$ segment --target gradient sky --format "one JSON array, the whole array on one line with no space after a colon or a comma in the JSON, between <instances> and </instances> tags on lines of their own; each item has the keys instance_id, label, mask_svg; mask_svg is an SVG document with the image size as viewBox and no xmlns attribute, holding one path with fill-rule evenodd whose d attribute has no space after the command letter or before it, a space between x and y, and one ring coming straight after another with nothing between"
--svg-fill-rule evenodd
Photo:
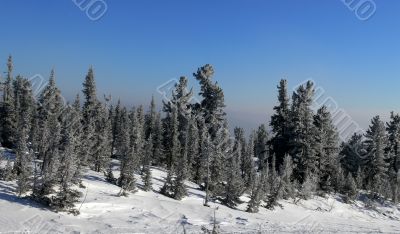
<instances>
[{"instance_id":1,"label":"gradient sky","mask_svg":"<svg viewBox=\"0 0 400 234\"><path fill-rule=\"evenodd\" d=\"M184 75L190 77L190 85L197 86L191 75L198 67L208 63L212 64L216 70L215 78L225 91L227 109L232 125L239 124L247 128L269 121L269 117L276 102L276 86L281 78L287 78L290 88L307 79L312 79L363 127L367 127L371 117L377 114L387 116L391 110L400 111L400 1L386 0L375 1L377 6L375 15L367 21L361 21L339 0L322 1L318 0L204 0L200 1L106 0L109 9L99 21L92 21L70 0L41 0L35 1L13 0L1 0L0 5L0 19L1 25L0 48L1 70L5 71L7 55L12 54L14 58L15 72L27 77L40 74L47 78L52 67L56 70L57 82L66 98L71 98L80 90L82 82L89 66L94 66L99 93L112 93L114 98L121 97L124 104L147 104L152 94L160 101L156 88L168 80Z\"/></svg>"}]
</instances>

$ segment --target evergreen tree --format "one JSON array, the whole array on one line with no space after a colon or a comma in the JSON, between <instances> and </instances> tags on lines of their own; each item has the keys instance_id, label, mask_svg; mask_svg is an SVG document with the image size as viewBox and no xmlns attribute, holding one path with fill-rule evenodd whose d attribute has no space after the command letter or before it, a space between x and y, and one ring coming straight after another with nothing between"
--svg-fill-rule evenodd
<instances>
[{"instance_id":1,"label":"evergreen tree","mask_svg":"<svg viewBox=\"0 0 400 234\"><path fill-rule=\"evenodd\" d=\"M291 198L295 198L295 187L292 181L293 169L293 163L291 157L288 155L286 155L281 169L280 170L280 176L282 184L282 197L285 199Z\"/></svg>"},{"instance_id":2,"label":"evergreen tree","mask_svg":"<svg viewBox=\"0 0 400 234\"><path fill-rule=\"evenodd\" d=\"M84 161L82 155L82 150L84 142L82 142L83 137L82 120L82 115L80 102L80 98L79 94L77 95L76 95L75 99L72 105L73 111L70 111L73 113L74 117L74 122L69 124L72 124L74 137L76 139L75 143L76 161L77 168L74 175L71 181L75 184L81 184L82 170L84 165Z\"/></svg>"},{"instance_id":3,"label":"evergreen tree","mask_svg":"<svg viewBox=\"0 0 400 234\"><path fill-rule=\"evenodd\" d=\"M145 116L145 137L146 141L148 138L149 140L150 134L154 135L155 127L155 123L157 115L156 108L155 100L153 95L152 98L150 105L149 111Z\"/></svg>"},{"instance_id":4,"label":"evergreen tree","mask_svg":"<svg viewBox=\"0 0 400 234\"><path fill-rule=\"evenodd\" d=\"M373 193L377 194L381 192L382 187L385 183L387 178L388 165L385 161L385 149L387 145L387 137L385 131L385 127L384 123L380 119L378 115L372 119L371 124L365 135L368 155L367 162L368 173L367 175L367 184Z\"/></svg>"},{"instance_id":5,"label":"evergreen tree","mask_svg":"<svg viewBox=\"0 0 400 234\"><path fill-rule=\"evenodd\" d=\"M162 136L163 132L161 118L161 114L159 113L157 113L155 118L153 132L152 136L153 146L153 163L156 165L161 165L163 160L163 150L162 143L163 141Z\"/></svg>"},{"instance_id":6,"label":"evergreen tree","mask_svg":"<svg viewBox=\"0 0 400 234\"><path fill-rule=\"evenodd\" d=\"M14 170L17 175L17 191L20 196L27 192L31 188L31 184L30 179L32 172L32 152L28 145L28 135L30 130L31 116L33 104L33 98L31 86L28 80L27 80L19 76L16 79L14 86L15 96L15 106L17 111L17 129L16 156L16 160L14 166Z\"/></svg>"},{"instance_id":7,"label":"evergreen tree","mask_svg":"<svg viewBox=\"0 0 400 234\"><path fill-rule=\"evenodd\" d=\"M121 158L120 172L120 176L118 180L118 185L122 188L120 195L126 195L126 191L136 191L136 181L134 175L134 171L136 167L136 163L137 161L135 157L135 152L133 143L131 142L130 131L129 127L124 127L119 135L123 136L122 143L123 147L121 153L122 153ZM132 123L126 111L122 111L121 122L122 126L128 126Z\"/></svg>"},{"instance_id":8,"label":"evergreen tree","mask_svg":"<svg viewBox=\"0 0 400 234\"><path fill-rule=\"evenodd\" d=\"M345 196L345 202L347 202L351 201L355 199L357 195L357 188L356 183L351 173L349 173L346 178L346 180L344 184L344 187L342 192Z\"/></svg>"},{"instance_id":9,"label":"evergreen tree","mask_svg":"<svg viewBox=\"0 0 400 234\"><path fill-rule=\"evenodd\" d=\"M174 185L174 198L178 200L180 200L187 195L187 191L186 187L184 183L188 176L188 169L187 154L188 150L187 149L188 145L186 140L186 142L181 148L181 156L179 160L176 175L177 173L176 179Z\"/></svg>"},{"instance_id":10,"label":"evergreen tree","mask_svg":"<svg viewBox=\"0 0 400 234\"><path fill-rule=\"evenodd\" d=\"M150 133L149 138L146 142L145 147L145 152L143 164L142 173L143 189L145 191L150 191L152 187L152 177L150 168L151 164L152 157L153 151L153 145L152 136Z\"/></svg>"},{"instance_id":11,"label":"evergreen tree","mask_svg":"<svg viewBox=\"0 0 400 234\"><path fill-rule=\"evenodd\" d=\"M97 172L99 172L107 168L110 162L110 158L109 149L111 148L112 134L111 123L111 119L108 115L107 106L98 102L95 108L95 112L96 114L94 120L94 134L92 140L93 140L90 151L90 156L89 160L90 160L94 170Z\"/></svg>"},{"instance_id":12,"label":"evergreen tree","mask_svg":"<svg viewBox=\"0 0 400 234\"><path fill-rule=\"evenodd\" d=\"M301 183L305 181L306 173L311 173L316 174L317 164L316 142L315 138L316 132L313 122L313 114L311 108L314 92L313 82L309 81L304 85L302 85L294 92L290 117L290 139L289 144L291 149L290 154L294 158L294 162L296 166L294 172L295 176Z\"/></svg>"},{"instance_id":13,"label":"evergreen tree","mask_svg":"<svg viewBox=\"0 0 400 234\"><path fill-rule=\"evenodd\" d=\"M300 195L302 198L307 200L308 199L312 197L317 190L317 185L319 181L318 180L318 176L310 172L306 172L306 177L302 185L301 186Z\"/></svg>"},{"instance_id":14,"label":"evergreen tree","mask_svg":"<svg viewBox=\"0 0 400 234\"><path fill-rule=\"evenodd\" d=\"M210 178L208 186L211 195L215 197L219 195L224 195L224 184L226 180L226 172L225 161L229 159L234 153L232 153L231 142L229 138L229 133L227 125L227 122L224 121L224 126L220 127L215 137L212 141L211 153L208 161L209 165ZM240 161L238 161L239 171L240 173ZM237 159L240 160L240 158Z\"/></svg>"},{"instance_id":15,"label":"evergreen tree","mask_svg":"<svg viewBox=\"0 0 400 234\"><path fill-rule=\"evenodd\" d=\"M244 183L249 190L254 182L255 178L255 174L254 151L254 142L255 134L254 132L250 135L246 149L245 154L243 158L242 168Z\"/></svg>"},{"instance_id":16,"label":"evergreen tree","mask_svg":"<svg viewBox=\"0 0 400 234\"><path fill-rule=\"evenodd\" d=\"M52 191L52 188L56 181L56 176L59 165L60 155L59 149L61 137L61 126L60 121L63 108L63 104L61 94L55 83L55 73L52 69L48 85L44 89L39 98L39 102L38 115L39 119L38 124L40 131L39 139L37 147L39 155L39 159L43 159L42 174L42 181L37 192L39 196L44 196L48 194Z\"/></svg>"},{"instance_id":17,"label":"evergreen tree","mask_svg":"<svg viewBox=\"0 0 400 234\"><path fill-rule=\"evenodd\" d=\"M85 100L84 102L83 109L83 116L84 122L87 126L91 121L91 120L95 118L96 110L97 104L98 106L98 101L96 91L96 86L95 81L94 72L92 67L90 67L86 76L85 80L83 84L83 92Z\"/></svg>"},{"instance_id":18,"label":"evergreen tree","mask_svg":"<svg viewBox=\"0 0 400 234\"><path fill-rule=\"evenodd\" d=\"M188 145L187 152L188 160L187 158L189 172L192 172L188 175L193 179L196 180L196 171L198 170L197 165L198 165L201 158L200 151L200 141L199 136L200 136L196 118L193 115L190 120L188 134L188 141L187 139Z\"/></svg>"},{"instance_id":19,"label":"evergreen tree","mask_svg":"<svg viewBox=\"0 0 400 234\"><path fill-rule=\"evenodd\" d=\"M336 174L333 179L332 182L335 192L337 192L341 193L344 189L346 179L344 170L342 168L340 165L338 165Z\"/></svg>"},{"instance_id":20,"label":"evergreen tree","mask_svg":"<svg viewBox=\"0 0 400 234\"><path fill-rule=\"evenodd\" d=\"M210 173L206 173L206 190L207 196L213 194L214 196L223 193L223 184L224 180L223 165L224 158L227 158L227 154L233 150L230 147L230 140L227 128L226 115L224 110L225 106L224 99L224 93L218 83L213 81L212 78L214 74L214 68L208 64L198 69L193 75L200 84L200 91L199 95L203 98L200 103L194 104L194 113L196 113L204 119L204 125L201 127L206 127L212 143L212 147L207 147L207 152L202 155L207 155L206 166L207 170L202 170ZM207 197L205 204L207 206L208 197Z\"/></svg>"},{"instance_id":21,"label":"evergreen tree","mask_svg":"<svg viewBox=\"0 0 400 234\"><path fill-rule=\"evenodd\" d=\"M76 174L76 170L78 170L78 164L77 155L78 153L76 145L78 140L76 133L76 123L78 123L79 118L79 114L72 106L68 106L66 109L62 124L62 131L60 146L60 150L61 160L59 171L59 179L60 187L55 197L52 201L52 206L58 210L68 210L72 212L78 212L74 208L74 203L77 202L79 197L80 197L80 193L72 188L73 181Z\"/></svg>"},{"instance_id":22,"label":"evergreen tree","mask_svg":"<svg viewBox=\"0 0 400 234\"><path fill-rule=\"evenodd\" d=\"M139 106L136 110L132 110L130 115L131 123L132 123L130 128L131 130L130 136L131 140L131 146L134 150L134 152L137 162L135 163L137 167L143 165L144 156L145 136L144 122L145 122L143 106ZM134 168L137 169L139 168Z\"/></svg>"},{"instance_id":23,"label":"evergreen tree","mask_svg":"<svg viewBox=\"0 0 400 234\"><path fill-rule=\"evenodd\" d=\"M121 126L121 104L119 99L116 106L112 111L112 115L109 116L112 118L111 126L112 124L112 132L111 151L111 156L115 156L113 155L120 156L121 154L121 152L119 151L121 147L121 138L118 138L121 131L121 128L124 126Z\"/></svg>"},{"instance_id":24,"label":"evergreen tree","mask_svg":"<svg viewBox=\"0 0 400 234\"><path fill-rule=\"evenodd\" d=\"M340 156L340 162L347 174L348 173L352 173L352 175L356 175L356 174L360 169L363 164L365 164L365 160L362 159L367 158L366 154L367 154L364 144L363 139L363 135L355 133L354 133L347 142L346 142L341 145Z\"/></svg>"},{"instance_id":25,"label":"evergreen tree","mask_svg":"<svg viewBox=\"0 0 400 234\"><path fill-rule=\"evenodd\" d=\"M269 156L268 138L268 134L266 128L266 127L263 123L262 125L260 125L256 133L256 139L254 147L255 147L255 156L258 160L258 170L261 171L263 170L265 166Z\"/></svg>"},{"instance_id":26,"label":"evergreen tree","mask_svg":"<svg viewBox=\"0 0 400 234\"><path fill-rule=\"evenodd\" d=\"M80 156L83 164L87 165L88 160L92 160L92 156L93 152L92 151L95 146L96 142L95 136L96 126L96 122L98 102L96 91L96 87L93 68L90 67L84 81L83 86L84 101L82 109L82 123L83 131L82 140L82 144Z\"/></svg>"},{"instance_id":27,"label":"evergreen tree","mask_svg":"<svg viewBox=\"0 0 400 234\"><path fill-rule=\"evenodd\" d=\"M388 133L388 146L386 150L387 155L389 156L387 160L389 164L388 175L391 186L392 192L392 201L397 204L397 199L399 195L399 182L400 154L400 116L391 112L390 121L387 125L386 129Z\"/></svg>"},{"instance_id":28,"label":"evergreen tree","mask_svg":"<svg viewBox=\"0 0 400 234\"><path fill-rule=\"evenodd\" d=\"M223 91L219 86L217 82L214 83L212 80L214 74L214 70L212 66L208 64L198 69L193 75L197 81L198 80L200 84L201 90L199 94L204 98L200 103L195 106L195 109L199 110L203 117L206 125L208 127L210 135L213 141L217 133L225 120L225 114L224 110L225 106L224 101L224 95Z\"/></svg>"},{"instance_id":29,"label":"evergreen tree","mask_svg":"<svg viewBox=\"0 0 400 234\"><path fill-rule=\"evenodd\" d=\"M207 186L206 182L209 177L209 163L211 156L213 148L210 136L209 135L207 127L205 125L204 120L201 116L196 120L198 121L199 131L199 155L195 160L194 172L195 174L194 180L197 184L201 186L204 182Z\"/></svg>"},{"instance_id":30,"label":"evergreen tree","mask_svg":"<svg viewBox=\"0 0 400 234\"><path fill-rule=\"evenodd\" d=\"M16 133L17 129L16 120L17 114L15 108L15 96L14 89L13 85L14 81L12 73L13 71L13 65L12 58L13 57L9 56L7 64L7 75L6 80L4 84L3 95L3 101L1 107L1 114L0 118L1 124L1 141L2 145L8 148L13 148L16 143Z\"/></svg>"},{"instance_id":31,"label":"evergreen tree","mask_svg":"<svg viewBox=\"0 0 400 234\"><path fill-rule=\"evenodd\" d=\"M170 122L169 124L170 128L170 135L171 139L170 146L168 154L169 162L167 165L168 173L167 179L164 185L161 190L161 193L167 196L174 197L175 190L174 181L176 177L179 164L178 163L178 159L180 158L181 150L181 146L179 140L179 134L178 129L179 125L178 118L178 111L176 106L172 106L170 119L169 117Z\"/></svg>"},{"instance_id":32,"label":"evergreen tree","mask_svg":"<svg viewBox=\"0 0 400 234\"><path fill-rule=\"evenodd\" d=\"M239 150L237 149L239 142L241 147L240 150L241 150L240 155L239 161L240 165L241 173L241 175L244 179L246 172L246 164L245 160L246 160L247 149L245 135L244 129L239 127L236 127L234 130L234 135L235 141L233 146L233 150L235 151Z\"/></svg>"},{"instance_id":33,"label":"evergreen tree","mask_svg":"<svg viewBox=\"0 0 400 234\"><path fill-rule=\"evenodd\" d=\"M314 124L316 128L316 143L317 165L316 171L319 173L318 175L320 179L319 188L324 191L329 192L333 190L331 186L331 179L336 173L335 166L338 159L338 153L339 149L338 136L337 132L332 122L332 118L326 106L324 106L319 109L314 117Z\"/></svg>"},{"instance_id":34,"label":"evergreen tree","mask_svg":"<svg viewBox=\"0 0 400 234\"><path fill-rule=\"evenodd\" d=\"M242 147L240 142L241 141L237 142L237 149L229 160L228 166L227 177L227 182L225 190L224 197L222 203L231 208L235 208L240 202L241 204L240 196L242 195L243 187L243 183L240 170L240 165L241 147Z\"/></svg>"},{"instance_id":35,"label":"evergreen tree","mask_svg":"<svg viewBox=\"0 0 400 234\"><path fill-rule=\"evenodd\" d=\"M9 181L13 180L14 176L13 171L13 167L10 159L9 157L5 160L7 160L5 168L1 170L1 179L4 181Z\"/></svg>"},{"instance_id":36,"label":"evergreen tree","mask_svg":"<svg viewBox=\"0 0 400 234\"><path fill-rule=\"evenodd\" d=\"M262 171L256 175L255 181L252 187L251 195L249 203L246 211L252 213L257 213L259 210L259 206L261 205L261 201L264 195L264 186L266 182L267 170L265 166Z\"/></svg>"},{"instance_id":37,"label":"evergreen tree","mask_svg":"<svg viewBox=\"0 0 400 234\"><path fill-rule=\"evenodd\" d=\"M287 81L283 79L279 83L278 87L278 100L279 104L274 107L275 114L271 118L270 126L272 127L273 136L271 140L272 149L277 158L277 162L279 166L283 163L283 159L288 152L289 154L289 140L290 134L289 136L290 119L289 98L287 92Z\"/></svg>"}]
</instances>

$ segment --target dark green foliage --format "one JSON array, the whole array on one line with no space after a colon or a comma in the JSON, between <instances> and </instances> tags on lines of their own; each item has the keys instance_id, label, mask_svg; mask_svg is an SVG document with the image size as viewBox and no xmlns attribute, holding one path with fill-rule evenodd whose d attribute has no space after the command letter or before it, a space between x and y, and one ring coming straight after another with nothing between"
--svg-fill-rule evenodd
<instances>
[{"instance_id":1,"label":"dark green foliage","mask_svg":"<svg viewBox=\"0 0 400 234\"><path fill-rule=\"evenodd\" d=\"M290 113L289 100L287 88L287 80L282 79L278 87L278 105L274 107L275 114L271 118L270 126L274 135L271 140L272 149L277 158L278 165L281 165L283 163L283 159L286 154L289 153L290 121Z\"/></svg>"},{"instance_id":2,"label":"dark green foliage","mask_svg":"<svg viewBox=\"0 0 400 234\"><path fill-rule=\"evenodd\" d=\"M1 110L0 115L1 141L2 145L8 148L14 148L16 143L17 125L16 119L17 117L15 97L14 86L13 88L14 81L12 73L13 71L13 65L12 58L13 57L9 56L7 64L7 75L6 80L4 84L3 95L3 102L1 103L0 110Z\"/></svg>"}]
</instances>

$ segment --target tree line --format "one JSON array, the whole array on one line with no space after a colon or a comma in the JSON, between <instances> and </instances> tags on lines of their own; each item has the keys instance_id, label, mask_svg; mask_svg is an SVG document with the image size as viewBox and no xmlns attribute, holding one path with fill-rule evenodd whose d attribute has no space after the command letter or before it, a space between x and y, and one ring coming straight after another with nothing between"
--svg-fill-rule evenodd
<instances>
[{"instance_id":1,"label":"tree line","mask_svg":"<svg viewBox=\"0 0 400 234\"><path fill-rule=\"evenodd\" d=\"M246 193L250 196L247 212L257 212L261 205L269 209L279 206L280 199L306 199L314 195L339 194L349 203L363 190L372 199L384 198L397 203L399 193L400 115L392 113L389 123L383 123L377 115L364 135L355 133L347 142L340 142L331 114L325 105L316 111L312 109L314 86L311 80L289 95L286 80L281 80L278 86L278 101L268 124L262 124L247 137L243 128L237 127L230 133L226 115L223 89L213 80L214 70L210 64L200 67L193 75L200 87L200 101L193 103L194 95L186 77L181 77L158 112L153 96L148 109L141 106L129 108L118 101L114 107L110 96L105 96L101 101L97 96L94 72L90 67L83 83L83 101L78 94L72 103L65 103L56 84L54 70L50 75L49 81L38 97L33 94L31 81L18 75L14 78L12 56L7 61L6 79L2 85L3 97L0 103L0 140L3 146L15 151L15 160L7 157L7 165L0 171L1 180L16 180L18 194L41 202L57 210L66 210L77 213L74 205L81 195L75 188L82 185L83 170L88 168L97 172L103 172L108 182L121 186L120 196L138 190L135 174L140 174L143 186L139 188L146 191L152 190L152 167L161 167L168 171L164 184L159 192L164 195L179 200L188 195L185 181L191 180L207 193L203 204L207 206L209 201L216 201L234 209L241 201L241 196ZM114 176L112 159L119 161L119 177Z\"/></svg>"}]
</instances>

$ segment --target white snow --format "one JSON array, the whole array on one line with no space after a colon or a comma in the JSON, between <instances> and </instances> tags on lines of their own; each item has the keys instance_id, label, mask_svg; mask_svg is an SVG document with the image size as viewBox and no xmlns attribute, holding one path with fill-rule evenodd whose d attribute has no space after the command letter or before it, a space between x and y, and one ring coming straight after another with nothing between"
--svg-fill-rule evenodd
<instances>
[{"instance_id":1,"label":"white snow","mask_svg":"<svg viewBox=\"0 0 400 234\"><path fill-rule=\"evenodd\" d=\"M365 204L359 201L351 205L340 202L340 198L333 196L326 198L318 197L305 201L301 201L296 205L291 201L281 201L284 209L277 208L273 212L260 207L260 212L256 214L245 213L247 202L240 205L237 210L231 209L216 203L211 203L211 207L203 207L204 192L199 190L197 185L188 182L189 196L180 201L173 200L158 193L166 176L166 172L158 168L152 168L154 191L146 192L140 190L141 183L139 175L136 179L139 183L137 192L126 197L117 197L120 188L105 181L103 174L87 170L83 182L87 189L81 189L83 196L80 203L76 204L79 209L81 205L79 217L63 213L55 213L29 200L18 198L15 193L16 182L8 182L0 181L0 233L16 233L24 231L32 233L172 233L183 233L183 225L187 233L201 233L202 226L210 230L213 223L214 208L219 207L216 211L216 219L222 233L368 233L400 233L400 214L399 207L387 205L378 205L374 210L365 208ZM250 199L246 196L242 196L243 202Z\"/></svg>"}]
</instances>

